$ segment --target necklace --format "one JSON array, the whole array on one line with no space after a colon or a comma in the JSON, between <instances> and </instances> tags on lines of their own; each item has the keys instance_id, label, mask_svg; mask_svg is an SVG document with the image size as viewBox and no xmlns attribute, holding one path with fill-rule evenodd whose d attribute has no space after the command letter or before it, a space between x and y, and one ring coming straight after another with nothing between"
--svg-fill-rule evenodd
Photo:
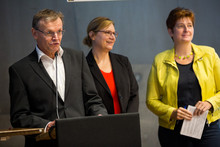
<instances>
[{"instance_id":1,"label":"necklace","mask_svg":"<svg viewBox=\"0 0 220 147\"><path fill-rule=\"evenodd\" d=\"M175 56L176 57L180 59L183 59L184 60L188 58L192 55L193 55L193 54L192 50L191 53L189 55L183 56L178 56L176 53Z\"/></svg>"}]
</instances>

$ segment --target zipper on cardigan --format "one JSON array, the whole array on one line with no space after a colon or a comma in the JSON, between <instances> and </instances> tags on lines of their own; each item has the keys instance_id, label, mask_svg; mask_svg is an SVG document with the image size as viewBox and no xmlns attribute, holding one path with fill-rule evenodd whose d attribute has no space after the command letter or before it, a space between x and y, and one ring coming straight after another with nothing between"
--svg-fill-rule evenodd
<instances>
[{"instance_id":1,"label":"zipper on cardigan","mask_svg":"<svg viewBox=\"0 0 220 147\"><path fill-rule=\"evenodd\" d=\"M209 128L210 126L210 124L206 118L206 123L208 126Z\"/></svg>"}]
</instances>

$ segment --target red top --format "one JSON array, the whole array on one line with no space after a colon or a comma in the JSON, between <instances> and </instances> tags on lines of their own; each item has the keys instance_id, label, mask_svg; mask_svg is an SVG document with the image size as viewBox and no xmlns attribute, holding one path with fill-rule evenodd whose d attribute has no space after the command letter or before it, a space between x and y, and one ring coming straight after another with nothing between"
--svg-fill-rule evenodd
<instances>
[{"instance_id":1,"label":"red top","mask_svg":"<svg viewBox=\"0 0 220 147\"><path fill-rule=\"evenodd\" d=\"M120 107L119 100L116 87L113 73L112 71L109 73L107 73L101 70L101 72L110 90L113 100L114 108L114 112L115 114L119 114L121 111Z\"/></svg>"}]
</instances>

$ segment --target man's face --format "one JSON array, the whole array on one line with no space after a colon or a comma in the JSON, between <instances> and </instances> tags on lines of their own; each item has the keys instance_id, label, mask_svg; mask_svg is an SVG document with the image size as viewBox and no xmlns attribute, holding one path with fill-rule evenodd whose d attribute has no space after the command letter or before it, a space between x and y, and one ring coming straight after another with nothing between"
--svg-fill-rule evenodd
<instances>
[{"instance_id":1,"label":"man's face","mask_svg":"<svg viewBox=\"0 0 220 147\"><path fill-rule=\"evenodd\" d=\"M54 56L55 52L59 51L60 46L61 44L63 28L63 24L61 19L59 18L54 21L50 21L40 20L38 24L38 29L36 29L32 28L32 33L34 38L37 42L38 48L47 55L52 58L54 58Z\"/></svg>"}]
</instances>

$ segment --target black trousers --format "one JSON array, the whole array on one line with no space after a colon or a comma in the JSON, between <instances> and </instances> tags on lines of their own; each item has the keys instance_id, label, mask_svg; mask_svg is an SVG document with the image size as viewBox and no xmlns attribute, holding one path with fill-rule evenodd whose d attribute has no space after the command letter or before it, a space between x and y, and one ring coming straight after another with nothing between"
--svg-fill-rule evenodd
<instances>
[{"instance_id":1,"label":"black trousers","mask_svg":"<svg viewBox=\"0 0 220 147\"><path fill-rule=\"evenodd\" d=\"M189 137L182 135L180 135L180 130L182 125L182 121L177 122L177 123L174 130L167 129L160 126L159 127L158 131L158 135L161 146L162 147L220 147L220 125L219 120L218 120L208 125L209 124L205 124L204 130L201 139L197 139Z\"/></svg>"}]
</instances>

